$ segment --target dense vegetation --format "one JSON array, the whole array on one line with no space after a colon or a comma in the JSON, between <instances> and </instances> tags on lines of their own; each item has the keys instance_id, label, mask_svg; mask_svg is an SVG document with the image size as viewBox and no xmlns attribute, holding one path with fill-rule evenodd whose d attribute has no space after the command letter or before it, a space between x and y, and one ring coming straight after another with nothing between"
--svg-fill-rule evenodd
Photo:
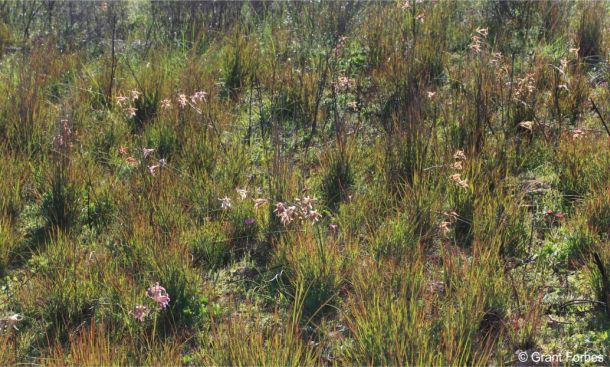
<instances>
[{"instance_id":1,"label":"dense vegetation","mask_svg":"<svg viewBox=\"0 0 610 367\"><path fill-rule=\"evenodd\" d=\"M0 12L0 364L89 365L502 365L515 363L517 350L610 354L610 76L607 2L510 1L358 2L71 2L2 0Z\"/></svg>"}]
</instances>

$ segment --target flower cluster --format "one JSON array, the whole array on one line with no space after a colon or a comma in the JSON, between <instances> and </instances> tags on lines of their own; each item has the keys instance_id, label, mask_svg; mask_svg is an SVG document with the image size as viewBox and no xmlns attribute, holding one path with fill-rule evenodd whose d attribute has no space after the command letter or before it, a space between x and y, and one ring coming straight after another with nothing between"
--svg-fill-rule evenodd
<instances>
[{"instance_id":1,"label":"flower cluster","mask_svg":"<svg viewBox=\"0 0 610 367\"><path fill-rule=\"evenodd\" d=\"M445 215L445 220L440 223L439 228L440 232L444 235L446 236L450 233L451 229L451 226L455 223L459 216L455 211L450 211L452 212L443 212L444 217Z\"/></svg>"},{"instance_id":2,"label":"flower cluster","mask_svg":"<svg viewBox=\"0 0 610 367\"><path fill-rule=\"evenodd\" d=\"M127 115L127 116L131 118L136 116L137 109L131 104L140 98L141 92L135 89L130 92L130 97L122 95L117 96L116 99L117 103L123 110Z\"/></svg>"},{"instance_id":3,"label":"flower cluster","mask_svg":"<svg viewBox=\"0 0 610 367\"><path fill-rule=\"evenodd\" d=\"M576 139L580 139L586 136L586 132L581 129L574 129L572 132L572 138L578 140Z\"/></svg>"},{"instance_id":4,"label":"flower cluster","mask_svg":"<svg viewBox=\"0 0 610 367\"><path fill-rule=\"evenodd\" d=\"M59 131L53 139L53 143L54 149L60 152L64 153L68 152L73 145L72 140L73 134L67 119L62 119L60 124Z\"/></svg>"},{"instance_id":5,"label":"flower cluster","mask_svg":"<svg viewBox=\"0 0 610 367\"><path fill-rule=\"evenodd\" d=\"M154 284L146 290L146 295L155 302L159 306L161 310L165 309L169 304L170 298L165 288L159 285L159 281ZM144 322L144 321L151 311L148 307L144 305L138 304L129 313L136 320L140 322Z\"/></svg>"},{"instance_id":6,"label":"flower cluster","mask_svg":"<svg viewBox=\"0 0 610 367\"><path fill-rule=\"evenodd\" d=\"M305 220L310 220L314 223L318 222L322 216L313 206L317 200L308 196L306 196L300 199L296 198L294 205L286 202L280 202L276 203L274 211L284 226L286 226L296 220L304 221Z\"/></svg>"},{"instance_id":7,"label":"flower cluster","mask_svg":"<svg viewBox=\"0 0 610 367\"><path fill-rule=\"evenodd\" d=\"M463 163L467 158L463 150L458 150L453 154L454 162L451 167L458 170L463 170ZM460 173L456 173L452 175L451 174L450 178L457 186L464 189L468 189L469 185L466 179L462 179Z\"/></svg>"},{"instance_id":8,"label":"flower cluster","mask_svg":"<svg viewBox=\"0 0 610 367\"><path fill-rule=\"evenodd\" d=\"M118 149L119 154L124 157L124 161L128 164L131 165L135 165L139 163L139 161L134 157L130 155L129 156L129 151L128 147L122 146L121 145Z\"/></svg>"},{"instance_id":9,"label":"flower cluster","mask_svg":"<svg viewBox=\"0 0 610 367\"><path fill-rule=\"evenodd\" d=\"M167 163L165 159L159 159L157 163L148 167L150 174L154 176L157 170L165 167Z\"/></svg>"},{"instance_id":10,"label":"flower cluster","mask_svg":"<svg viewBox=\"0 0 610 367\"><path fill-rule=\"evenodd\" d=\"M464 189L468 189L469 187L468 183L466 179L462 179L460 174L458 173L456 174L455 174L450 177L453 182L459 187Z\"/></svg>"},{"instance_id":11,"label":"flower cluster","mask_svg":"<svg viewBox=\"0 0 610 367\"><path fill-rule=\"evenodd\" d=\"M519 78L516 80L515 93L515 99L519 101L519 98L524 98L531 95L535 91L536 87L535 88L536 80L533 73L527 73L523 78Z\"/></svg>"},{"instance_id":12,"label":"flower cluster","mask_svg":"<svg viewBox=\"0 0 610 367\"><path fill-rule=\"evenodd\" d=\"M196 107L199 103L207 101L207 92L202 91L198 91L189 96L189 95L183 93L179 93L176 98L176 101L180 109L185 109L189 105L193 108L199 113L202 112ZM161 101L161 108L164 110L169 110L173 107L170 99L166 98Z\"/></svg>"},{"instance_id":13,"label":"flower cluster","mask_svg":"<svg viewBox=\"0 0 610 367\"><path fill-rule=\"evenodd\" d=\"M463 168L463 162L467 159L465 154L463 150L459 150L454 153L453 159L454 157L454 163L450 166L454 169L458 170L462 170Z\"/></svg>"},{"instance_id":14,"label":"flower cluster","mask_svg":"<svg viewBox=\"0 0 610 367\"><path fill-rule=\"evenodd\" d=\"M23 316L18 314L15 314L11 315L0 318L0 331L4 331L10 328L14 328L13 329L18 331L19 330L16 325L23 320Z\"/></svg>"},{"instance_id":15,"label":"flower cluster","mask_svg":"<svg viewBox=\"0 0 610 367\"><path fill-rule=\"evenodd\" d=\"M478 54L482 51L482 46L483 42L487 36L488 34L488 29L486 28L477 28L474 35L471 38L471 42L469 46L470 49L474 52Z\"/></svg>"},{"instance_id":16,"label":"flower cluster","mask_svg":"<svg viewBox=\"0 0 610 367\"><path fill-rule=\"evenodd\" d=\"M146 317L149 313L150 311L147 306L141 305L135 305L134 310L130 312L137 321L142 322L143 322Z\"/></svg>"},{"instance_id":17,"label":"flower cluster","mask_svg":"<svg viewBox=\"0 0 610 367\"><path fill-rule=\"evenodd\" d=\"M156 284L152 286L147 289L147 296L157 303L161 308L161 309L165 309L168 305L170 301L170 298L165 288L159 285L158 281Z\"/></svg>"},{"instance_id":18,"label":"flower cluster","mask_svg":"<svg viewBox=\"0 0 610 367\"><path fill-rule=\"evenodd\" d=\"M338 91L346 91L349 89L353 88L355 81L351 79L346 76L340 76L337 80L335 84L335 88L336 87Z\"/></svg>"}]
</instances>

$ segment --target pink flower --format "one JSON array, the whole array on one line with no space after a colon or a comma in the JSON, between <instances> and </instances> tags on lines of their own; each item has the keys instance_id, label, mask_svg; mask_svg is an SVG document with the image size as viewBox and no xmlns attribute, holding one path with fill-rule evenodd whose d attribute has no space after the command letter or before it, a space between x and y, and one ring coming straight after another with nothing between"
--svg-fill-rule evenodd
<instances>
[{"instance_id":1,"label":"pink flower","mask_svg":"<svg viewBox=\"0 0 610 367\"><path fill-rule=\"evenodd\" d=\"M188 103L187 98L185 94L179 94L178 99L178 103L182 109L183 108L186 107L187 103Z\"/></svg>"},{"instance_id":2,"label":"pink flower","mask_svg":"<svg viewBox=\"0 0 610 367\"><path fill-rule=\"evenodd\" d=\"M470 49L476 53L480 53L481 51L481 39L479 36L475 35L474 34L471 38L471 44L469 45Z\"/></svg>"},{"instance_id":3,"label":"pink flower","mask_svg":"<svg viewBox=\"0 0 610 367\"><path fill-rule=\"evenodd\" d=\"M145 317L149 314L149 310L146 306L140 305L136 305L133 311L130 312L137 321L142 322L144 321Z\"/></svg>"},{"instance_id":4,"label":"pink flower","mask_svg":"<svg viewBox=\"0 0 610 367\"><path fill-rule=\"evenodd\" d=\"M145 159L153 152L154 152L155 149L151 148L143 148L143 158Z\"/></svg>"},{"instance_id":5,"label":"pink flower","mask_svg":"<svg viewBox=\"0 0 610 367\"><path fill-rule=\"evenodd\" d=\"M463 150L457 150L454 154L453 158L456 160L462 160L462 161L467 159L467 158Z\"/></svg>"},{"instance_id":6,"label":"pink flower","mask_svg":"<svg viewBox=\"0 0 610 367\"><path fill-rule=\"evenodd\" d=\"M313 209L313 204L318 200L315 198L307 196L306 196L299 200L297 198L297 201L299 201L303 209Z\"/></svg>"},{"instance_id":7,"label":"pink flower","mask_svg":"<svg viewBox=\"0 0 610 367\"><path fill-rule=\"evenodd\" d=\"M456 185L462 188L467 189L469 186L467 180L461 178L460 174L455 174L450 177L452 181L454 181Z\"/></svg>"},{"instance_id":8,"label":"pink flower","mask_svg":"<svg viewBox=\"0 0 610 367\"><path fill-rule=\"evenodd\" d=\"M161 107L163 110L167 110L171 108L171 101L168 99L163 99L161 102Z\"/></svg>"},{"instance_id":9,"label":"pink flower","mask_svg":"<svg viewBox=\"0 0 610 367\"><path fill-rule=\"evenodd\" d=\"M148 167L150 174L154 176L157 169L159 169L160 166L158 165L152 165Z\"/></svg>"},{"instance_id":10,"label":"pink flower","mask_svg":"<svg viewBox=\"0 0 610 367\"><path fill-rule=\"evenodd\" d=\"M323 215L316 210L310 210L308 213L307 217L315 223L319 221L319 220L322 216Z\"/></svg>"},{"instance_id":11,"label":"pink flower","mask_svg":"<svg viewBox=\"0 0 610 367\"><path fill-rule=\"evenodd\" d=\"M572 135L573 139L579 139L585 136L586 135L584 131L580 129L574 129L572 133L573 133Z\"/></svg>"},{"instance_id":12,"label":"pink flower","mask_svg":"<svg viewBox=\"0 0 610 367\"><path fill-rule=\"evenodd\" d=\"M448 235L451 230L450 226L452 222L448 221L444 221L439 225L439 229L444 235Z\"/></svg>"},{"instance_id":13,"label":"pink flower","mask_svg":"<svg viewBox=\"0 0 610 367\"><path fill-rule=\"evenodd\" d=\"M286 207L285 203L281 202L277 202L279 203L276 203L274 212L278 214L279 215L283 213L286 209Z\"/></svg>"},{"instance_id":14,"label":"pink flower","mask_svg":"<svg viewBox=\"0 0 610 367\"><path fill-rule=\"evenodd\" d=\"M117 96L116 99L119 106L123 107L123 104L129 99L125 96Z\"/></svg>"},{"instance_id":15,"label":"pink flower","mask_svg":"<svg viewBox=\"0 0 610 367\"><path fill-rule=\"evenodd\" d=\"M244 220L244 224L249 225L251 225L255 223L255 220L251 218L246 218L248 219Z\"/></svg>"},{"instance_id":16,"label":"pink flower","mask_svg":"<svg viewBox=\"0 0 610 367\"><path fill-rule=\"evenodd\" d=\"M337 80L336 85L337 89L341 91L344 91L352 87L354 83L353 79L351 79L345 76L340 76Z\"/></svg>"},{"instance_id":17,"label":"pink flower","mask_svg":"<svg viewBox=\"0 0 610 367\"><path fill-rule=\"evenodd\" d=\"M333 232L336 232L338 229L338 225L333 223L329 224L329 230Z\"/></svg>"},{"instance_id":18,"label":"pink flower","mask_svg":"<svg viewBox=\"0 0 610 367\"><path fill-rule=\"evenodd\" d=\"M129 117L135 117L136 115L137 109L134 107L129 107L125 109L125 111Z\"/></svg>"},{"instance_id":19,"label":"pink flower","mask_svg":"<svg viewBox=\"0 0 610 367\"><path fill-rule=\"evenodd\" d=\"M295 218L296 206L287 206L287 204L285 203L279 202L276 204L276 208L274 211L277 215L279 218L281 223L285 226L291 223Z\"/></svg>"},{"instance_id":20,"label":"pink flower","mask_svg":"<svg viewBox=\"0 0 610 367\"><path fill-rule=\"evenodd\" d=\"M147 296L157 303L162 309L166 308L169 304L170 298L165 289L157 283L154 285L147 289Z\"/></svg>"},{"instance_id":21,"label":"pink flower","mask_svg":"<svg viewBox=\"0 0 610 367\"><path fill-rule=\"evenodd\" d=\"M199 92L195 92L191 97L191 102L194 104L198 103L196 102L206 101L206 99L207 93L203 91L197 91Z\"/></svg>"},{"instance_id":22,"label":"pink flower","mask_svg":"<svg viewBox=\"0 0 610 367\"><path fill-rule=\"evenodd\" d=\"M132 90L131 92L131 96L132 100L133 101L137 100L141 94L142 93L136 90Z\"/></svg>"}]
</instances>

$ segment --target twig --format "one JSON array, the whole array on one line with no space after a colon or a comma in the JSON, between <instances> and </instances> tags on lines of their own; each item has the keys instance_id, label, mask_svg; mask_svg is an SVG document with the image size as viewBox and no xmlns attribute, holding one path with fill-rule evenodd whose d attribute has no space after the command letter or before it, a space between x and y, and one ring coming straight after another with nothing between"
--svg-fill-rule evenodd
<instances>
[{"instance_id":1,"label":"twig","mask_svg":"<svg viewBox=\"0 0 610 367\"><path fill-rule=\"evenodd\" d=\"M581 304L594 304L601 305L605 306L605 302L595 300L583 299L574 299L576 300L571 300L558 305L559 308L562 309L570 305Z\"/></svg>"},{"instance_id":2,"label":"twig","mask_svg":"<svg viewBox=\"0 0 610 367\"><path fill-rule=\"evenodd\" d=\"M593 99L594 98L590 98L590 102L591 102L594 109L601 121L609 137L610 137L610 130L607 125L601 113L597 107Z\"/></svg>"}]
</instances>

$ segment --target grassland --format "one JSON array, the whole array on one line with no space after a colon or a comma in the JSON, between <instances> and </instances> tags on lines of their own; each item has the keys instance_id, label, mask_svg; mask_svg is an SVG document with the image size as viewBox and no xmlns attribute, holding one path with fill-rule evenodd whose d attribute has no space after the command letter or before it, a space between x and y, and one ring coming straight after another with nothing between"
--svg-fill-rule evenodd
<instances>
[{"instance_id":1,"label":"grassland","mask_svg":"<svg viewBox=\"0 0 610 367\"><path fill-rule=\"evenodd\" d=\"M518 352L610 354L610 90L608 2L537 1L507 2L416 1L406 2L65 2L4 0L0 2L0 365L273 365L516 365Z\"/></svg>"}]
</instances>

